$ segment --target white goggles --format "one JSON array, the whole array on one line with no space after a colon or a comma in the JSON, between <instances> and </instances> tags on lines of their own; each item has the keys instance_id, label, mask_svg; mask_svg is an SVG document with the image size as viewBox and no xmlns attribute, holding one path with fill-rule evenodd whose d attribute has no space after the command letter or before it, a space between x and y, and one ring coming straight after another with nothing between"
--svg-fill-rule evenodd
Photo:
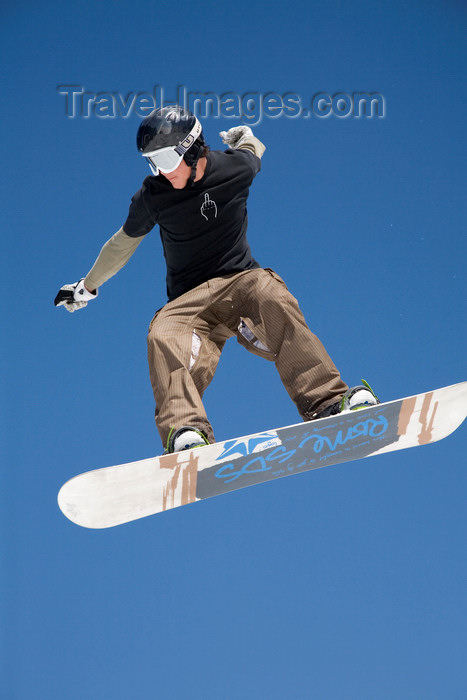
<instances>
[{"instance_id":1,"label":"white goggles","mask_svg":"<svg viewBox=\"0 0 467 700\"><path fill-rule=\"evenodd\" d=\"M184 155L194 143L201 133L202 129L200 122L195 117L196 121L192 129L182 142L175 146L171 146L163 148L147 153L142 154L147 160L152 173L155 176L159 175L159 172L166 173L173 172L180 164Z\"/></svg>"}]
</instances>

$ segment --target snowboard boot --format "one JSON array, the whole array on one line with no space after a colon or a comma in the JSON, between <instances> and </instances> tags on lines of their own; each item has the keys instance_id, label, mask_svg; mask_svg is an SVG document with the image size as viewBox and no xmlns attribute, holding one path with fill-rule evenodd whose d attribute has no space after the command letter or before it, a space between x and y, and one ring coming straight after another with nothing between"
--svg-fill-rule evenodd
<instances>
[{"instance_id":1,"label":"snowboard boot","mask_svg":"<svg viewBox=\"0 0 467 700\"><path fill-rule=\"evenodd\" d=\"M362 384L349 389L340 400L332 404L324 409L313 414L312 420L318 419L369 407L380 403L378 398L368 383L362 379Z\"/></svg>"},{"instance_id":2,"label":"snowboard boot","mask_svg":"<svg viewBox=\"0 0 467 700\"><path fill-rule=\"evenodd\" d=\"M194 427L188 426L184 426L178 429L172 428L169 434L165 451L165 454L173 453L203 446L209 444L208 440L203 432Z\"/></svg>"}]
</instances>

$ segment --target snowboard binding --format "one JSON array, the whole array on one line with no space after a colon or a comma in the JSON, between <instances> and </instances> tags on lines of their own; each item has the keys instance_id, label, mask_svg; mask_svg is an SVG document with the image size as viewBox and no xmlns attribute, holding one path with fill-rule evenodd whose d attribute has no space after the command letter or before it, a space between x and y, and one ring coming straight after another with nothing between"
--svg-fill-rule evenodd
<instances>
[{"instance_id":1,"label":"snowboard binding","mask_svg":"<svg viewBox=\"0 0 467 700\"><path fill-rule=\"evenodd\" d=\"M380 403L379 399L371 387L366 381L362 379L362 385L358 385L349 389L340 400L327 407L322 411L318 412L313 415L313 420L348 412L369 407Z\"/></svg>"}]
</instances>

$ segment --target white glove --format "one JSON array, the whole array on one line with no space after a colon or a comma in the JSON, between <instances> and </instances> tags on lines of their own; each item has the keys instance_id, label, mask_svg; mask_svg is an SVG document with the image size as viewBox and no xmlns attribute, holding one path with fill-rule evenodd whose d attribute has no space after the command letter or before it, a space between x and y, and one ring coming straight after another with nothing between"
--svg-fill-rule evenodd
<instances>
[{"instance_id":1,"label":"white glove","mask_svg":"<svg viewBox=\"0 0 467 700\"><path fill-rule=\"evenodd\" d=\"M225 131L220 132L219 134L225 144L232 148L239 148L243 141L249 138L253 137L253 133L249 126L241 125L242 126L231 127L227 132Z\"/></svg>"},{"instance_id":2,"label":"white glove","mask_svg":"<svg viewBox=\"0 0 467 700\"><path fill-rule=\"evenodd\" d=\"M84 285L84 278L79 281L79 282L62 286L57 295L54 302L55 306L63 305L67 311L71 312L86 307L89 300L95 299L98 295L98 291L97 289L93 292L89 292Z\"/></svg>"}]
</instances>

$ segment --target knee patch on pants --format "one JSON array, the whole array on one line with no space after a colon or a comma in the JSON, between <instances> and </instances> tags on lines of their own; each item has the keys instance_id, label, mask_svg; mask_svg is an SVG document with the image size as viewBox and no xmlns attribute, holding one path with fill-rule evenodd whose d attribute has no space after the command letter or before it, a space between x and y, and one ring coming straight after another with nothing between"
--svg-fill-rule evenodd
<instances>
[{"instance_id":1,"label":"knee patch on pants","mask_svg":"<svg viewBox=\"0 0 467 700\"><path fill-rule=\"evenodd\" d=\"M191 371L199 356L201 345L201 338L194 329L192 333L192 338L191 353L189 365L189 371Z\"/></svg>"}]
</instances>

